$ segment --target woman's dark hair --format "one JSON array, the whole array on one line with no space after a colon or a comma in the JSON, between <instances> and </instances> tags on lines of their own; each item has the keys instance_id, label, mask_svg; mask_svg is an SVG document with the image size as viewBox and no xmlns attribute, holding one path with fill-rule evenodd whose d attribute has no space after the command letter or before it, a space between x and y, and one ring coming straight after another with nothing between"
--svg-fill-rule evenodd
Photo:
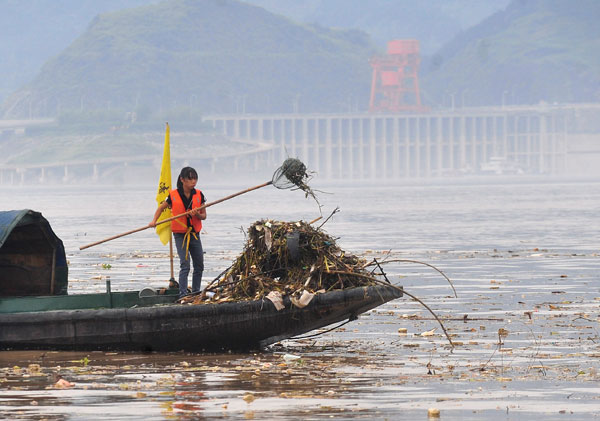
<instances>
[{"instance_id":1,"label":"woman's dark hair","mask_svg":"<svg viewBox=\"0 0 600 421\"><path fill-rule=\"evenodd\" d=\"M198 175L195 169L191 167L183 167L178 177L177 182L177 188L179 189L183 189L183 182L182 184L181 178L194 179L198 180Z\"/></svg>"}]
</instances>

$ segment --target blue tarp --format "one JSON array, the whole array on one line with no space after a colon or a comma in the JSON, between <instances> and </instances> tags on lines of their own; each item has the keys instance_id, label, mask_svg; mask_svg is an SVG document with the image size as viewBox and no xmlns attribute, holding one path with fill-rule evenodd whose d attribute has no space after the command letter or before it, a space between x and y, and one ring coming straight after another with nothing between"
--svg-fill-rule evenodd
<instances>
[{"instance_id":1,"label":"blue tarp","mask_svg":"<svg viewBox=\"0 0 600 421\"><path fill-rule=\"evenodd\" d=\"M29 212L34 212L26 209L23 210L0 211L0 248L1 248L13 230Z\"/></svg>"},{"instance_id":2,"label":"blue tarp","mask_svg":"<svg viewBox=\"0 0 600 421\"><path fill-rule=\"evenodd\" d=\"M21 210L0 211L0 273L0 295L19 295L19 291L26 295L44 295L51 294L58 295L67 293L68 283L68 267L64 247L62 242L53 231L48 221L38 212L27 209ZM37 256L54 249L53 263L54 273L52 275L52 261L46 268L38 266L28 266L25 262L36 259L25 259L24 256Z\"/></svg>"}]
</instances>

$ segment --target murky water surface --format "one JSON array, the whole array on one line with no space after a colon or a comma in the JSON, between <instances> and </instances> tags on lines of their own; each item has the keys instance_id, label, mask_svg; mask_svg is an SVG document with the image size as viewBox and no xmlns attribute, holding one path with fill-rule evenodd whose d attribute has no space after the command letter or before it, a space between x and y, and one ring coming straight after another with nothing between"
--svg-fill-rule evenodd
<instances>
[{"instance_id":1,"label":"murky water surface","mask_svg":"<svg viewBox=\"0 0 600 421\"><path fill-rule=\"evenodd\" d=\"M320 195L324 220L337 205L342 210L323 226L346 251L384 262L389 279L424 301L442 320L456 347L451 348L438 323L423 306L407 297L385 305L332 332L301 340L284 342L257 354L143 354L100 352L0 352L0 418L48 420L122 419L407 419L428 419L428 408L439 408L442 420L600 419L600 283L599 238L600 182L502 182L387 186L324 186ZM102 291L109 276L114 291L165 286L170 274L167 251L150 229L81 251L78 247L147 224L155 208L153 186L122 189L118 187L20 189L0 187L5 209L31 208L42 212L64 243L70 263L70 293ZM257 219L312 220L319 216L319 207L299 193L267 187L209 208L203 241L206 253L205 283L221 272L244 247L244 230ZM204 186L209 202L249 186L226 187ZM453 282L458 298L444 277L427 266L397 260L425 261L443 271ZM68 383L62 388L59 376Z\"/></svg>"}]
</instances>

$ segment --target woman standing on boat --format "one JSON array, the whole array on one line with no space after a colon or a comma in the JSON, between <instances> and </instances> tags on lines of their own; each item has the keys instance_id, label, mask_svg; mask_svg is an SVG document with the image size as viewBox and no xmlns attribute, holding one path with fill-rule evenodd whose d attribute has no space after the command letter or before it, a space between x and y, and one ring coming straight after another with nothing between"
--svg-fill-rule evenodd
<instances>
[{"instance_id":1,"label":"woman standing on boat","mask_svg":"<svg viewBox=\"0 0 600 421\"><path fill-rule=\"evenodd\" d=\"M192 286L192 292L199 292L200 288L204 266L203 250L200 235L203 220L207 217L205 208L197 210L205 203L205 196L200 190L194 189L199 178L197 173L192 167L184 167L181 171L177 183L177 189L171 191L165 201L159 205L149 226L155 227L159 217L166 207L171 208L173 216L178 215L194 209L198 209L190 214L170 221L180 262L179 281L179 294L180 298L187 295L188 277L190 270L190 257L193 263Z\"/></svg>"}]
</instances>

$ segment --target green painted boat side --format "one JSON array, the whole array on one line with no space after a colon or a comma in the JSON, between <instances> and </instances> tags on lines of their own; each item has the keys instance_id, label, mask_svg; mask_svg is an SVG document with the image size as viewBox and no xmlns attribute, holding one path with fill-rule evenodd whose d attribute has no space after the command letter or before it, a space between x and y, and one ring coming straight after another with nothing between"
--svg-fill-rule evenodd
<instances>
[{"instance_id":1,"label":"green painted boat side","mask_svg":"<svg viewBox=\"0 0 600 421\"><path fill-rule=\"evenodd\" d=\"M55 296L22 297L0 298L0 314L4 314L30 312L40 312L58 310L65 310L88 309L145 307L160 304L172 304L178 297L178 289L168 289L161 295L140 296L139 291L116 292L108 291L104 293L82 294Z\"/></svg>"}]
</instances>

